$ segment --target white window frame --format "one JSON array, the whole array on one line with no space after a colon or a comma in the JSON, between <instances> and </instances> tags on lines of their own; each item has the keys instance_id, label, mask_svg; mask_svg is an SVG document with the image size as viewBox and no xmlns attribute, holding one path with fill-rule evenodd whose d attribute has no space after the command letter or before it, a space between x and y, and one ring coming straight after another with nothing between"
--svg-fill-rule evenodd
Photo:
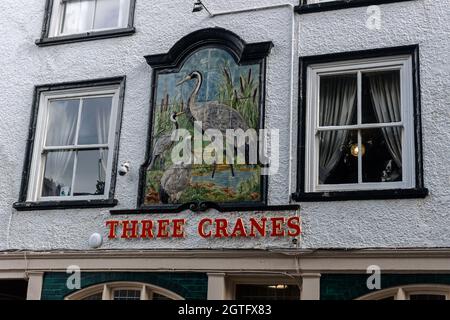
<instances>
[{"instance_id":1,"label":"white window frame","mask_svg":"<svg viewBox=\"0 0 450 320\"><path fill-rule=\"evenodd\" d=\"M394 56L323 63L311 65L307 67L306 110L306 126L305 177L305 192L359 191L366 190L406 189L414 188L416 183L415 170L414 105L412 66L412 55L399 55ZM401 110L401 122L397 122L394 126L402 126L402 182L362 182L362 154L358 153L358 183L350 184L319 184L319 150L318 145L319 141L318 132L324 130L337 128L332 126L319 127L319 116L320 76L356 73L358 85L357 94L358 121L356 125L336 126L342 129L353 130L387 127L393 125L392 123L386 124L362 124L361 117L362 91L361 93L362 72L373 71L385 71L388 70L400 70ZM361 135L358 133L358 146L361 151Z\"/></svg>"},{"instance_id":2,"label":"white window frame","mask_svg":"<svg viewBox=\"0 0 450 320\"><path fill-rule=\"evenodd\" d=\"M307 4L314 4L328 2L332 2L336 0L307 0L306 3Z\"/></svg>"},{"instance_id":3,"label":"white window frame","mask_svg":"<svg viewBox=\"0 0 450 320\"><path fill-rule=\"evenodd\" d=\"M438 295L445 296L446 300L450 300L450 286L448 285L419 284L414 285L410 285L385 289L370 293L356 299L354 300L380 300L392 297L396 300L410 300L410 295Z\"/></svg>"},{"instance_id":4,"label":"white window frame","mask_svg":"<svg viewBox=\"0 0 450 320\"><path fill-rule=\"evenodd\" d=\"M106 283L92 286L85 289L80 290L66 297L65 300L82 300L86 298L95 294L102 293L102 300L114 300L114 291L119 290L140 290L140 300L152 300L155 293L162 295L170 299L175 300L184 300L183 297L173 292L155 285L151 284L136 282L109 282L111 283Z\"/></svg>"},{"instance_id":5,"label":"white window frame","mask_svg":"<svg viewBox=\"0 0 450 320\"><path fill-rule=\"evenodd\" d=\"M39 101L39 105L32 160L29 182L29 187L27 193L27 201L34 202L86 200L100 200L109 199L114 152L115 140L115 135L117 123L120 92L120 85L89 88L83 88L67 90L58 90L40 93ZM45 147L45 143L48 123L48 108L50 101L62 99L80 99L80 105L83 98L103 97L111 95L112 101L109 131L107 144L74 145L62 148ZM45 170L44 151L53 149L62 150L77 150L103 148L108 148L108 158L105 175L105 186L103 195L74 196L72 187L70 196L64 196L42 197L42 182ZM80 126L80 118L81 110L78 111L77 134ZM72 182L73 187L75 176L76 160L74 162L74 168Z\"/></svg>"},{"instance_id":6,"label":"white window frame","mask_svg":"<svg viewBox=\"0 0 450 320\"><path fill-rule=\"evenodd\" d=\"M62 30L64 18L64 13L65 3L79 0L54 0L52 8L52 15L50 19L50 24L49 37L65 36L69 35L82 34L92 32L105 31L119 29L128 27L129 23L130 16L130 12L133 0L120 0L121 2L119 10L119 16L118 25L114 27L108 28L99 28L97 29L93 28L94 22L95 14L93 15L92 28L90 29L75 33L63 33ZM122 21L122 24L120 24L122 16L127 21Z\"/></svg>"}]
</instances>

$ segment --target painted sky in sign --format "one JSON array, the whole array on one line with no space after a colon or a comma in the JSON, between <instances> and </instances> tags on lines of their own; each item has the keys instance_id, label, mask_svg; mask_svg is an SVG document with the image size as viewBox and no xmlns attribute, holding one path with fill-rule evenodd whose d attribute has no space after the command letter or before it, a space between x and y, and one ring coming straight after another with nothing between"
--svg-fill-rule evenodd
<instances>
[{"instance_id":1,"label":"painted sky in sign","mask_svg":"<svg viewBox=\"0 0 450 320\"><path fill-rule=\"evenodd\" d=\"M224 50L215 48L199 50L188 58L181 69L178 73L160 74L158 78L158 86L156 104L159 105L166 94L168 94L170 99L169 104L173 104L175 100L179 101L182 99L186 104L195 84L195 81L189 81L178 87L176 85L179 81L183 80L187 75L193 71L200 71L204 77L197 101L216 101L218 98L218 89L223 77L223 70L224 66L228 66L231 72L231 76L233 80L234 87L239 86L239 79L241 75L246 76L251 68L254 80L259 81L259 64L242 66L238 65L230 54Z\"/></svg>"}]
</instances>

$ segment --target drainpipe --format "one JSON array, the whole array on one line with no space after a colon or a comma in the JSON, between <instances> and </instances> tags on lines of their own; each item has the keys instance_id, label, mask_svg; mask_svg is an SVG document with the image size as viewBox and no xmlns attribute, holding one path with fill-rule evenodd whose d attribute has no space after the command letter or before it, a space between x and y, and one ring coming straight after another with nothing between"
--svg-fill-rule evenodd
<instances>
[{"instance_id":1,"label":"drainpipe","mask_svg":"<svg viewBox=\"0 0 450 320\"><path fill-rule=\"evenodd\" d=\"M291 28L290 32L291 46L291 57L290 62L291 66L290 75L290 103L289 126L289 145L288 184L288 202L290 202L290 197L292 186L292 168L293 156L292 152L293 146L293 131L294 99L294 73L295 55L296 43L297 39L295 31L295 16L294 5L289 3L280 4L257 7L226 11L218 12L211 12L207 10L208 13L211 18L224 15L244 13L248 12L252 12L282 8L287 7L291 9Z\"/></svg>"}]
</instances>

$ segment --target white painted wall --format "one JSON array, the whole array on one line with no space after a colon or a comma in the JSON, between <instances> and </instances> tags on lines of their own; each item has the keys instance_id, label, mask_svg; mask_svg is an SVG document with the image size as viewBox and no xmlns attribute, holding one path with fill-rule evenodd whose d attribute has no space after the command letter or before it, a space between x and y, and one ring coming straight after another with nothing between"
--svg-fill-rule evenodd
<instances>
[{"instance_id":1,"label":"white painted wall","mask_svg":"<svg viewBox=\"0 0 450 320\"><path fill-rule=\"evenodd\" d=\"M297 80L298 56L413 44L420 43L422 111L424 151L425 184L430 190L430 196L421 200L322 202L301 204L304 234L300 246L306 248L423 247L450 247L450 187L450 166L448 158L450 147L450 100L449 33L450 1L420 0L382 5L382 30L369 30L365 26L367 16L365 7L295 16L295 65L291 65L291 29L292 9L286 8L209 18L205 12L191 14L193 1L178 0L164 1L137 0L135 19L137 32L134 36L38 48L34 42L40 35L44 11L44 0L11 0L0 2L0 27L3 33L0 48L1 73L0 94L0 250L17 249L41 250L58 249L88 249L87 240L92 232L107 233L103 223L111 217L108 209L62 210L27 212L16 212L11 205L18 199L34 85L91 79L121 75L127 76L119 161L132 159L132 173L117 179L116 197L119 201L119 208L128 209L136 206L139 165L144 161L150 93L151 71L142 56L167 52L174 43L186 34L199 29L217 26L231 30L248 42L273 41L275 46L268 59L267 76L266 117L267 127L280 129L280 173L269 178L269 204L288 204L290 193L295 191L296 161L297 83L291 96L289 75L293 68ZM293 246L288 239L280 239L205 241L196 236L196 222L208 214L180 214L188 220L187 238L181 240L135 241L106 241L102 248L256 248ZM211 10L218 11L281 3L277 1L210 1L205 1ZM244 214L219 214L224 217L249 216ZM295 127L289 130L291 116ZM295 111L291 113L291 97ZM291 153L294 165L289 166ZM290 131L294 137L290 146ZM294 5L299 1L289 0Z\"/></svg>"}]
</instances>

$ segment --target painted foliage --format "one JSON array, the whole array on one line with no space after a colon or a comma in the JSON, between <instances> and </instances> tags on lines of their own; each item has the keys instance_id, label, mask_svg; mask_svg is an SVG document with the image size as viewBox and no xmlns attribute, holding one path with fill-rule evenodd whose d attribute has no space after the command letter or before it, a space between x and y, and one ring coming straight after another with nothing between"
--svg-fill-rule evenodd
<instances>
[{"instance_id":1,"label":"painted foliage","mask_svg":"<svg viewBox=\"0 0 450 320\"><path fill-rule=\"evenodd\" d=\"M170 136L175 128L188 130L194 136L194 121L209 119L203 122L203 129L212 128L220 130L240 128L244 130L260 128L261 112L261 67L259 63L253 64L239 65L227 51L217 48L203 48L190 55L179 70L174 72L161 72L156 75L154 93L151 150L149 165L146 171L144 205L173 204L196 201L231 202L260 202L262 198L262 182L259 165L218 163L216 166L208 164L176 164L172 162L171 154L176 142L171 141ZM203 142L204 148L212 142Z\"/></svg>"}]
</instances>

